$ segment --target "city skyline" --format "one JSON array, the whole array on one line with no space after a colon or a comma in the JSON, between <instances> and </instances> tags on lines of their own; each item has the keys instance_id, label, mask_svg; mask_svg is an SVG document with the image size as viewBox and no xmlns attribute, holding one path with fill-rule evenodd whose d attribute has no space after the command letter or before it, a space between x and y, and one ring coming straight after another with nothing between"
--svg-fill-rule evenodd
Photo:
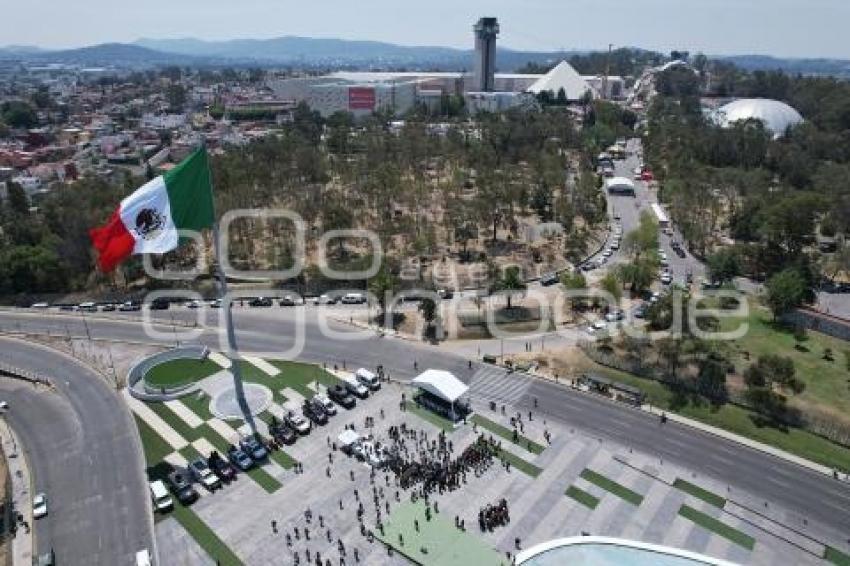
<instances>
[{"instance_id":1,"label":"city skyline","mask_svg":"<svg viewBox=\"0 0 850 566\"><path fill-rule=\"evenodd\" d=\"M175 4L157 0L123 6L119 14L105 0L93 0L82 5L44 6L45 1L6 7L4 45L23 45L59 49L113 42L129 43L142 38L194 38L208 40L255 39L289 36L381 41L395 44L471 48L471 26L481 16L496 16L502 24L499 46L522 51L589 50L631 46L666 52L676 49L713 55L760 54L788 57L850 58L850 44L843 40L842 24L850 18L850 5L834 0L814 0L803 5L793 0L776 0L767 15L763 4L752 0L692 0L686 11L667 0L648 0L641 2L613 1L605 12L589 0L574 0L568 3L540 0L522 3L499 0L492 1L472 0L459 6L440 0L435 0L429 9L417 11L414 18L399 15L398 5L385 0L372 0L368 9L335 0L312 5L253 0L235 7L231 3L187 1ZM39 26L32 26L38 10ZM250 14L264 14L256 19Z\"/></svg>"}]
</instances>

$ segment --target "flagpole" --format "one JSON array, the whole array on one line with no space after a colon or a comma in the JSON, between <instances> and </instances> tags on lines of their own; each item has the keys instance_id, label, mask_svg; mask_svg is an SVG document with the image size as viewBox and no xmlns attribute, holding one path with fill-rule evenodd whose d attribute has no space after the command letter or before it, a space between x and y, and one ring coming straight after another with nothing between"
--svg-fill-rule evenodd
<instances>
[{"instance_id":1,"label":"flagpole","mask_svg":"<svg viewBox=\"0 0 850 566\"><path fill-rule=\"evenodd\" d=\"M220 240L219 225L214 212L213 217L213 241L215 266L214 270L219 283L219 296L226 329L228 349L226 356L231 362L230 370L233 377L236 400L242 412L244 421L248 424L252 434L257 434L256 422L245 397L240 364L240 357L238 353L231 309L231 301L225 299L228 294L227 283L220 256ZM210 188L213 195L213 209L215 212L214 193L212 174L209 165L209 154L207 153L207 164L210 181ZM206 141L202 140L202 147L206 153Z\"/></svg>"}]
</instances>

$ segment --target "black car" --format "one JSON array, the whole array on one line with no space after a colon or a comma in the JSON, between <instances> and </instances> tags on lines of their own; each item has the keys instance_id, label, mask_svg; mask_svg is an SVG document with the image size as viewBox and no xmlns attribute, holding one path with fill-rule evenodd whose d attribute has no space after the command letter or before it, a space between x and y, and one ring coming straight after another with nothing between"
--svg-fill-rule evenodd
<instances>
[{"instance_id":1,"label":"black car","mask_svg":"<svg viewBox=\"0 0 850 566\"><path fill-rule=\"evenodd\" d=\"M348 392L346 388L341 385L334 385L328 389L327 396L335 403L347 409L353 409L356 405L356 399Z\"/></svg>"},{"instance_id":2,"label":"black car","mask_svg":"<svg viewBox=\"0 0 850 566\"><path fill-rule=\"evenodd\" d=\"M540 279L541 286L549 286L557 284L559 281L557 274L553 272L548 272L550 273L543 274Z\"/></svg>"},{"instance_id":3,"label":"black car","mask_svg":"<svg viewBox=\"0 0 850 566\"><path fill-rule=\"evenodd\" d=\"M294 297L288 295L283 297L282 297L279 302L279 306L296 306L296 302Z\"/></svg>"},{"instance_id":4,"label":"black car","mask_svg":"<svg viewBox=\"0 0 850 566\"><path fill-rule=\"evenodd\" d=\"M208 460L208 465L212 470L223 482L228 482L235 478L235 471L231 464L226 460L217 452L213 451Z\"/></svg>"},{"instance_id":5,"label":"black car","mask_svg":"<svg viewBox=\"0 0 850 566\"><path fill-rule=\"evenodd\" d=\"M151 302L149 306L149 310L168 310L170 305L169 301L165 299L156 299Z\"/></svg>"},{"instance_id":6,"label":"black car","mask_svg":"<svg viewBox=\"0 0 850 566\"><path fill-rule=\"evenodd\" d=\"M323 425L328 422L328 418L323 409L318 403L315 403L311 400L305 400L302 406L302 412L306 418L318 425Z\"/></svg>"},{"instance_id":7,"label":"black car","mask_svg":"<svg viewBox=\"0 0 850 566\"><path fill-rule=\"evenodd\" d=\"M274 419L269 425L269 433L278 443L291 445L297 440L298 434L291 428L284 423Z\"/></svg>"},{"instance_id":8,"label":"black car","mask_svg":"<svg viewBox=\"0 0 850 566\"><path fill-rule=\"evenodd\" d=\"M255 297L249 301L249 306L254 307L272 307L273 303L272 299L267 297Z\"/></svg>"},{"instance_id":9,"label":"black car","mask_svg":"<svg viewBox=\"0 0 850 566\"><path fill-rule=\"evenodd\" d=\"M192 485L191 475L187 471L180 469L176 469L168 475L168 482L172 491L181 503L185 505L191 504L198 499L199 495Z\"/></svg>"}]
</instances>

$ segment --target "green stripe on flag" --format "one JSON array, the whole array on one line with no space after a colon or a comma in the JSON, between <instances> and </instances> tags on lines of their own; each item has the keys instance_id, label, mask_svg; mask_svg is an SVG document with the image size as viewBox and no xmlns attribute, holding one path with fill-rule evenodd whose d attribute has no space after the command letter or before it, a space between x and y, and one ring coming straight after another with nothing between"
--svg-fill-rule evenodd
<instances>
[{"instance_id":1,"label":"green stripe on flag","mask_svg":"<svg viewBox=\"0 0 850 566\"><path fill-rule=\"evenodd\" d=\"M214 211L212 191L207 153L205 148L201 147L163 176L168 194L173 222L178 229L191 230L199 230L213 226L214 221Z\"/></svg>"}]
</instances>

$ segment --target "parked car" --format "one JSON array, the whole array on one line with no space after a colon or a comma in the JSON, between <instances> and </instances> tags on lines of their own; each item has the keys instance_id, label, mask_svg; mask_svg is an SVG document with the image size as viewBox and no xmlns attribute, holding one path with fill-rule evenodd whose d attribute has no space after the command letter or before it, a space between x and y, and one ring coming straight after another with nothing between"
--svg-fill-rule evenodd
<instances>
[{"instance_id":1,"label":"parked car","mask_svg":"<svg viewBox=\"0 0 850 566\"><path fill-rule=\"evenodd\" d=\"M255 297L250 300L248 304L252 307L272 307L273 303L272 299L267 297Z\"/></svg>"},{"instance_id":2,"label":"parked car","mask_svg":"<svg viewBox=\"0 0 850 566\"><path fill-rule=\"evenodd\" d=\"M449 288L445 288L447 289L439 289L437 290L437 294L441 299L448 300L452 299L454 295L454 290Z\"/></svg>"},{"instance_id":3,"label":"parked car","mask_svg":"<svg viewBox=\"0 0 850 566\"><path fill-rule=\"evenodd\" d=\"M237 446L231 445L228 450L227 455L230 462L242 471L247 471L252 467L254 463L250 456Z\"/></svg>"},{"instance_id":4,"label":"parked car","mask_svg":"<svg viewBox=\"0 0 850 566\"><path fill-rule=\"evenodd\" d=\"M213 451L210 455L208 462L211 469L221 481L228 482L235 478L235 470L228 461L221 457L220 453Z\"/></svg>"},{"instance_id":5,"label":"parked car","mask_svg":"<svg viewBox=\"0 0 850 566\"><path fill-rule=\"evenodd\" d=\"M327 294L323 294L316 298L315 304L320 305L332 305L337 303L338 298Z\"/></svg>"},{"instance_id":6,"label":"parked car","mask_svg":"<svg viewBox=\"0 0 850 566\"><path fill-rule=\"evenodd\" d=\"M286 295L279 300L279 306L296 306L297 303L295 297L294 297L290 295Z\"/></svg>"},{"instance_id":7,"label":"parked car","mask_svg":"<svg viewBox=\"0 0 850 566\"><path fill-rule=\"evenodd\" d=\"M149 310L168 310L170 306L170 302L164 298L157 298L152 301L149 305Z\"/></svg>"},{"instance_id":8,"label":"parked car","mask_svg":"<svg viewBox=\"0 0 850 566\"><path fill-rule=\"evenodd\" d=\"M78 310L82 312L97 312L97 306L94 302L89 301L78 304Z\"/></svg>"},{"instance_id":9,"label":"parked car","mask_svg":"<svg viewBox=\"0 0 850 566\"><path fill-rule=\"evenodd\" d=\"M362 384L354 375L341 378L342 381L347 390L352 394L362 399L366 399L369 395L369 391L367 387Z\"/></svg>"},{"instance_id":10,"label":"parked car","mask_svg":"<svg viewBox=\"0 0 850 566\"><path fill-rule=\"evenodd\" d=\"M302 411L305 417L317 425L322 425L327 424L328 418L320 404L315 403L311 400L305 400L302 405Z\"/></svg>"},{"instance_id":11,"label":"parked car","mask_svg":"<svg viewBox=\"0 0 850 566\"><path fill-rule=\"evenodd\" d=\"M329 398L339 405L347 409L351 409L355 407L356 403L355 399L343 385L335 385L327 390Z\"/></svg>"},{"instance_id":12,"label":"parked car","mask_svg":"<svg viewBox=\"0 0 850 566\"><path fill-rule=\"evenodd\" d=\"M221 299L215 299L209 302L209 306L212 308L220 308L222 303Z\"/></svg>"},{"instance_id":13,"label":"parked car","mask_svg":"<svg viewBox=\"0 0 850 566\"><path fill-rule=\"evenodd\" d=\"M343 296L341 300L342 304L362 304L366 303L366 298L365 294L361 293L348 293Z\"/></svg>"},{"instance_id":14,"label":"parked car","mask_svg":"<svg viewBox=\"0 0 850 566\"><path fill-rule=\"evenodd\" d=\"M305 435L309 433L311 429L311 425L309 420L305 419L302 415L289 411L284 418L284 421L286 425L292 428L300 434Z\"/></svg>"},{"instance_id":15,"label":"parked car","mask_svg":"<svg viewBox=\"0 0 850 566\"><path fill-rule=\"evenodd\" d=\"M359 368L355 373L355 377L359 383L368 388L369 390L374 391L379 390L381 386L377 375L373 372L364 368Z\"/></svg>"},{"instance_id":16,"label":"parked car","mask_svg":"<svg viewBox=\"0 0 850 566\"><path fill-rule=\"evenodd\" d=\"M540 279L541 286L549 286L557 284L559 282L559 278L555 272L549 272L542 275Z\"/></svg>"},{"instance_id":17,"label":"parked car","mask_svg":"<svg viewBox=\"0 0 850 566\"><path fill-rule=\"evenodd\" d=\"M177 497L178 501L185 505L189 505L198 499L199 495L192 485L191 481L191 477L188 472L181 469L176 469L168 474L168 481L172 491Z\"/></svg>"},{"instance_id":18,"label":"parked car","mask_svg":"<svg viewBox=\"0 0 850 566\"><path fill-rule=\"evenodd\" d=\"M37 309L47 309L49 306L49 304L45 302L36 302L38 303L33 303L30 308Z\"/></svg>"},{"instance_id":19,"label":"parked car","mask_svg":"<svg viewBox=\"0 0 850 566\"><path fill-rule=\"evenodd\" d=\"M189 470L193 477L197 481L210 491L213 491L221 486L221 481L217 475L210 468L206 459L199 457L189 463Z\"/></svg>"},{"instance_id":20,"label":"parked car","mask_svg":"<svg viewBox=\"0 0 850 566\"><path fill-rule=\"evenodd\" d=\"M647 312L647 308L645 304L640 305L634 309L633 313L635 318L641 319L645 318Z\"/></svg>"},{"instance_id":21,"label":"parked car","mask_svg":"<svg viewBox=\"0 0 850 566\"><path fill-rule=\"evenodd\" d=\"M137 311L141 310L141 305L133 301L126 301L119 306L118 310L124 312Z\"/></svg>"},{"instance_id":22,"label":"parked car","mask_svg":"<svg viewBox=\"0 0 850 566\"><path fill-rule=\"evenodd\" d=\"M107 303L102 305L101 310L104 312L112 312L116 310L116 305L112 303Z\"/></svg>"},{"instance_id":23,"label":"parked car","mask_svg":"<svg viewBox=\"0 0 850 566\"><path fill-rule=\"evenodd\" d=\"M665 272L661 275L660 280L662 284L667 285L671 284L673 280L673 275L669 272Z\"/></svg>"},{"instance_id":24,"label":"parked car","mask_svg":"<svg viewBox=\"0 0 850 566\"><path fill-rule=\"evenodd\" d=\"M332 416L337 414L337 410L335 405L328 397L324 395L318 394L313 399L322 406L322 408L327 415Z\"/></svg>"},{"instance_id":25,"label":"parked car","mask_svg":"<svg viewBox=\"0 0 850 566\"><path fill-rule=\"evenodd\" d=\"M260 461L264 459L268 456L268 450L260 440L254 434L240 439L239 444L240 448L246 453L255 461Z\"/></svg>"},{"instance_id":26,"label":"parked car","mask_svg":"<svg viewBox=\"0 0 850 566\"><path fill-rule=\"evenodd\" d=\"M282 422L275 420L269 426L269 433L279 443L290 445L294 443L297 439L297 432Z\"/></svg>"},{"instance_id":27,"label":"parked car","mask_svg":"<svg viewBox=\"0 0 850 566\"><path fill-rule=\"evenodd\" d=\"M620 321L624 319L624 314L622 310L616 309L609 312L605 315L606 321L611 322L615 322Z\"/></svg>"},{"instance_id":28,"label":"parked car","mask_svg":"<svg viewBox=\"0 0 850 566\"><path fill-rule=\"evenodd\" d=\"M154 508L155 511L164 512L173 508L173 501L163 481L161 480L150 482L149 487Z\"/></svg>"},{"instance_id":29,"label":"parked car","mask_svg":"<svg viewBox=\"0 0 850 566\"><path fill-rule=\"evenodd\" d=\"M48 513L48 507L47 498L46 494L42 493L38 493L33 500L33 506L32 513L34 519L39 519L45 517Z\"/></svg>"},{"instance_id":30,"label":"parked car","mask_svg":"<svg viewBox=\"0 0 850 566\"><path fill-rule=\"evenodd\" d=\"M202 306L202 302L199 300L191 300L186 304L187 308L194 309L200 308Z\"/></svg>"}]
</instances>

